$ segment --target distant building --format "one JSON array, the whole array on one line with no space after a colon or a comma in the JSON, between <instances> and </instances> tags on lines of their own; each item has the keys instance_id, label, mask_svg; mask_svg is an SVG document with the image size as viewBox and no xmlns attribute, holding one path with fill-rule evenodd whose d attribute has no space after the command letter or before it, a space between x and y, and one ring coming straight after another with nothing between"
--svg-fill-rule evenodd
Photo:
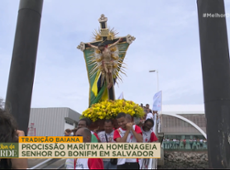
<instances>
[{"instance_id":1,"label":"distant building","mask_svg":"<svg viewBox=\"0 0 230 170\"><path fill-rule=\"evenodd\" d=\"M163 144L164 149L189 150L206 150L207 148L207 144L206 125L206 121L205 114L201 112L170 112L172 113L163 112L161 116L161 121L160 132L165 134L164 135L164 139Z\"/></svg>"},{"instance_id":2,"label":"distant building","mask_svg":"<svg viewBox=\"0 0 230 170\"><path fill-rule=\"evenodd\" d=\"M195 127L198 126L206 135L206 121L205 114L199 113L193 113L177 114L175 113L170 116L169 114L166 115L165 116L163 112L161 119L161 132L164 133L165 138L175 139L179 139L183 138L188 139L192 139L196 138L203 139L206 137ZM174 116L175 114L184 118L190 121L196 125L196 126L193 125L186 121Z\"/></svg>"},{"instance_id":3,"label":"distant building","mask_svg":"<svg viewBox=\"0 0 230 170\"><path fill-rule=\"evenodd\" d=\"M28 136L64 136L64 130L68 128L71 129L75 128L77 126L77 122L78 122L81 115L81 114L69 108L31 108L29 123L28 130Z\"/></svg>"}]
</instances>

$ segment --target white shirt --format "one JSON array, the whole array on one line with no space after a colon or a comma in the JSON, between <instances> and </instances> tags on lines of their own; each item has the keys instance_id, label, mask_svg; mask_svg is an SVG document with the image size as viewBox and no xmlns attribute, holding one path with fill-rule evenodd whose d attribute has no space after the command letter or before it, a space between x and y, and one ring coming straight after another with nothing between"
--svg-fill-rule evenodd
<instances>
[{"instance_id":1,"label":"white shirt","mask_svg":"<svg viewBox=\"0 0 230 170\"><path fill-rule=\"evenodd\" d=\"M106 133L105 132L105 131L100 132L99 131L98 136L101 142L107 142L105 136L106 135L109 143L110 142L115 142L113 139L114 131L114 129L110 134Z\"/></svg>"},{"instance_id":2,"label":"white shirt","mask_svg":"<svg viewBox=\"0 0 230 170\"><path fill-rule=\"evenodd\" d=\"M88 159L87 158L85 159L77 159L76 165L75 169L89 169L88 164Z\"/></svg>"},{"instance_id":3,"label":"white shirt","mask_svg":"<svg viewBox=\"0 0 230 170\"><path fill-rule=\"evenodd\" d=\"M151 142L151 137L152 133L155 133L151 131L144 131L143 128L141 128L142 132L143 139L143 143ZM143 159L139 159L140 170L141 169L148 169L149 165L150 159L146 158L146 159L141 158Z\"/></svg>"},{"instance_id":4,"label":"white shirt","mask_svg":"<svg viewBox=\"0 0 230 170\"><path fill-rule=\"evenodd\" d=\"M67 159L66 162L66 169L89 169L88 164L88 159L86 158L84 159L77 159L76 163L76 167L74 167L74 159Z\"/></svg>"},{"instance_id":5,"label":"white shirt","mask_svg":"<svg viewBox=\"0 0 230 170\"><path fill-rule=\"evenodd\" d=\"M150 142L151 134L153 132L149 131L144 131L141 127L143 139L143 142Z\"/></svg>"},{"instance_id":6,"label":"white shirt","mask_svg":"<svg viewBox=\"0 0 230 170\"><path fill-rule=\"evenodd\" d=\"M108 142L115 142L113 138L114 134L114 129L110 134L106 133L105 132L105 131L100 132L99 131L98 136L101 142L106 143L107 142L106 139L105 134L107 137ZM110 159L103 159L103 161L110 161Z\"/></svg>"},{"instance_id":7,"label":"white shirt","mask_svg":"<svg viewBox=\"0 0 230 170\"><path fill-rule=\"evenodd\" d=\"M126 163L127 162L138 162L138 159L132 159L118 158L117 166L118 165L122 165ZM136 143L137 141L132 132L131 130L127 138L126 143ZM123 128L118 128L117 131L118 131L121 138L123 137L126 132L126 130L121 129ZM136 127L137 129L136 125L133 125L133 128L136 132Z\"/></svg>"}]
</instances>

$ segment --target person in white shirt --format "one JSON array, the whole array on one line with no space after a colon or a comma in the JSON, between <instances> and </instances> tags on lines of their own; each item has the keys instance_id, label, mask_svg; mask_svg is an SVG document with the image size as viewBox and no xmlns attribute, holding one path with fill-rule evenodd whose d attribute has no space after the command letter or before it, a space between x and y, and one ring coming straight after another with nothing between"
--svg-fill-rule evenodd
<instances>
[{"instance_id":1,"label":"person in white shirt","mask_svg":"<svg viewBox=\"0 0 230 170\"><path fill-rule=\"evenodd\" d=\"M150 119L154 121L154 116L152 112L148 112L150 113L147 113L146 117L145 121L146 120ZM152 132L153 132L153 127L149 130Z\"/></svg>"},{"instance_id":2,"label":"person in white shirt","mask_svg":"<svg viewBox=\"0 0 230 170\"><path fill-rule=\"evenodd\" d=\"M115 142L113 138L114 132L113 123L112 125L112 120L105 120L104 127L105 131L100 132L99 131L98 136L101 142ZM117 169L117 164L114 164L117 162L111 162L111 160L109 159L103 159L104 167L106 169Z\"/></svg>"},{"instance_id":3,"label":"person in white shirt","mask_svg":"<svg viewBox=\"0 0 230 170\"><path fill-rule=\"evenodd\" d=\"M151 129L154 125L154 121L151 119L147 119L144 123L143 127L141 127L143 138L143 142L146 143L150 142L154 142L158 141L158 139L154 132L151 131ZM150 163L150 159L139 159L140 169L148 169ZM152 159L153 162L154 160L154 164L152 165L155 165L154 167L151 167L155 169L156 167L156 163L156 159Z\"/></svg>"},{"instance_id":4,"label":"person in white shirt","mask_svg":"<svg viewBox=\"0 0 230 170\"><path fill-rule=\"evenodd\" d=\"M114 131L114 140L119 143L130 143L143 142L142 132L139 126L135 125L133 125L133 122L129 122L129 117L127 121L126 114L122 112L118 114L116 118L119 126L119 128ZM139 169L139 163L138 159L129 159L119 158L117 164L117 169Z\"/></svg>"},{"instance_id":5,"label":"person in white shirt","mask_svg":"<svg viewBox=\"0 0 230 170\"><path fill-rule=\"evenodd\" d=\"M200 139L200 146L202 149L203 145L203 139Z\"/></svg>"}]
</instances>

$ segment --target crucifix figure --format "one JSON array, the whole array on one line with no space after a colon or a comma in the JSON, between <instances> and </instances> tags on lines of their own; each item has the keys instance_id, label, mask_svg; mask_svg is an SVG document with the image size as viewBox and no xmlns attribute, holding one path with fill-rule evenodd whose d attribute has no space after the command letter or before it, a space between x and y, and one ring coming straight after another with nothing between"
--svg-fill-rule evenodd
<instances>
[{"instance_id":1,"label":"crucifix figure","mask_svg":"<svg viewBox=\"0 0 230 170\"><path fill-rule=\"evenodd\" d=\"M119 72L124 73L122 70L123 66L123 60L127 49L129 44L131 44L135 39L135 37L129 35L125 37L117 38L116 35L115 31L112 30L114 29L108 29L107 26L107 16L106 18L104 14L102 14L98 21L100 22L100 26L101 28L98 33L97 30L94 35L95 41L90 43L85 43L81 42L79 46L77 48L83 51L84 52L88 50L93 49L94 50L93 55L87 57L86 62L92 67L89 71L88 69L89 75L90 76L94 76L98 73L98 69L101 75L99 79L100 81L100 86L99 88L103 86L104 82L106 86L108 91L108 95L110 100L115 100L114 89L114 82L118 79L122 80L119 76ZM95 84L95 78L93 83L90 84ZM90 57L89 62L88 61L88 57L89 59Z\"/></svg>"},{"instance_id":2,"label":"crucifix figure","mask_svg":"<svg viewBox=\"0 0 230 170\"><path fill-rule=\"evenodd\" d=\"M87 44L91 47L95 49L100 51L101 55L99 59L100 60L102 61L101 71L103 76L104 77L106 78L107 88L109 89L113 86L114 82L113 81L113 77L114 67L116 67L115 63L113 61L118 59L118 57L114 57L116 56L112 55L111 48L118 44L121 40L122 42L122 38L119 38L116 42L110 45L104 45L101 43L97 46L92 45L89 43Z\"/></svg>"}]
</instances>

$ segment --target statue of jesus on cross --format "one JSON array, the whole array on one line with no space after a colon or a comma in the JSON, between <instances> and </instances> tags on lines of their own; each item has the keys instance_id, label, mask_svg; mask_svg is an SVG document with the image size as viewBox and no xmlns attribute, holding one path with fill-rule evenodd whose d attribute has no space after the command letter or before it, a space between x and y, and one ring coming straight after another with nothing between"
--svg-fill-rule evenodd
<instances>
[{"instance_id":1,"label":"statue of jesus on cross","mask_svg":"<svg viewBox=\"0 0 230 170\"><path fill-rule=\"evenodd\" d=\"M94 34L95 41L90 43L85 43L81 42L77 48L83 51L86 62L90 86L90 100L93 100L90 105L95 102L99 102L103 97L101 89L106 90L103 88L106 84L108 95L109 100L115 100L114 89L114 84L119 78L121 81L120 73L124 74L123 67L124 69L123 63L124 57L129 45L135 40L135 37L128 35L125 37L117 38L114 29L107 29L107 18L102 14L99 20L101 29Z\"/></svg>"},{"instance_id":2,"label":"statue of jesus on cross","mask_svg":"<svg viewBox=\"0 0 230 170\"><path fill-rule=\"evenodd\" d=\"M113 61L117 60L119 58L112 55L111 48L118 44L121 40L122 42L122 38L119 38L116 42L110 45L104 45L101 43L97 46L92 45L89 43L87 44L91 47L95 49L100 51L101 55L99 59L102 62L101 71L103 75L104 78L104 76L106 77L107 87L109 90L113 85L113 77L114 67L116 67L115 63Z\"/></svg>"}]
</instances>

